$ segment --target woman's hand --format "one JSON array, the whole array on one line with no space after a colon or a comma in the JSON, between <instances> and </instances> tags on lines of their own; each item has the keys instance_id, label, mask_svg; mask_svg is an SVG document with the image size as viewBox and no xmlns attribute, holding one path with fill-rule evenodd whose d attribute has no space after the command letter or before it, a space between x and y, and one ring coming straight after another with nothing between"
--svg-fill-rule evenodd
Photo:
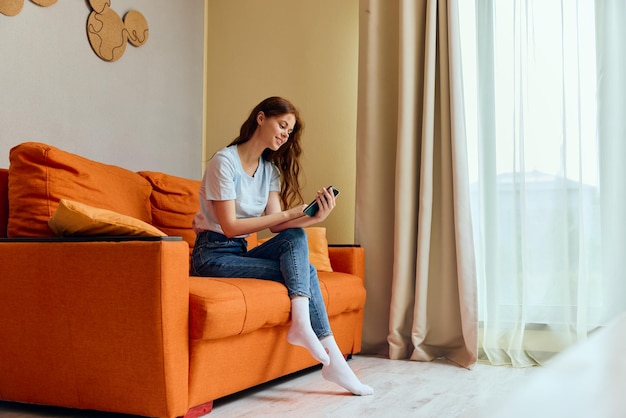
<instances>
[{"instance_id":1,"label":"woman's hand","mask_svg":"<svg viewBox=\"0 0 626 418\"><path fill-rule=\"evenodd\" d=\"M270 227L270 230L275 233L280 232L288 228L301 227L308 227L316 224L326 219L335 206L335 196L332 191L323 189L323 190L318 191L315 199L319 207L318 211L312 217L305 214L304 210L308 205L299 205L293 208L287 209L281 213L286 214L289 220ZM272 207L278 208L280 204L277 204Z\"/></svg>"},{"instance_id":2,"label":"woman's hand","mask_svg":"<svg viewBox=\"0 0 626 418\"><path fill-rule=\"evenodd\" d=\"M336 203L335 196L331 188L327 189L323 189L317 192L316 199L319 209L313 217L316 221L316 223L325 220L335 207Z\"/></svg>"}]
</instances>

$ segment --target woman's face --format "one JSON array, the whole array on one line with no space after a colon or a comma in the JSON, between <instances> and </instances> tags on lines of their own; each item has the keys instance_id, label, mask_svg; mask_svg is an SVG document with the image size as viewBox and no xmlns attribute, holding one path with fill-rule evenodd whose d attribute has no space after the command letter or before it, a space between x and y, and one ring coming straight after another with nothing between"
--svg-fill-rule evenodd
<instances>
[{"instance_id":1,"label":"woman's face","mask_svg":"<svg viewBox=\"0 0 626 418\"><path fill-rule=\"evenodd\" d=\"M260 130L261 136L266 143L267 148L276 151L288 140L290 135L294 128L296 121L295 116L290 113L270 117L266 117L262 111L257 117L258 129Z\"/></svg>"}]
</instances>

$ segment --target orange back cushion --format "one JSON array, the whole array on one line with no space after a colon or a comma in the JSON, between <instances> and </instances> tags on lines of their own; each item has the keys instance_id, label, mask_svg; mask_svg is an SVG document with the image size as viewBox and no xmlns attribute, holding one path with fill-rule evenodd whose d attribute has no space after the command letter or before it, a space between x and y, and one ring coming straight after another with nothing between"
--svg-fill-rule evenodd
<instances>
[{"instance_id":1,"label":"orange back cushion","mask_svg":"<svg viewBox=\"0 0 626 418\"><path fill-rule=\"evenodd\" d=\"M7 236L8 208L8 169L0 169L0 238L6 238Z\"/></svg>"},{"instance_id":2,"label":"orange back cushion","mask_svg":"<svg viewBox=\"0 0 626 418\"><path fill-rule=\"evenodd\" d=\"M173 236L181 236L193 249L196 235L192 228L193 217L199 209L199 196L200 181L183 178L163 173L147 171L140 171L138 174L144 177L152 185L152 193L150 197L153 225L168 235Z\"/></svg>"},{"instance_id":3,"label":"orange back cushion","mask_svg":"<svg viewBox=\"0 0 626 418\"><path fill-rule=\"evenodd\" d=\"M201 181L183 178L159 172L145 171L137 172L151 184L153 190L150 199L152 206L152 224L157 228L170 236L181 236L189 245L191 253L195 244L196 235L192 228L193 218L200 208L199 203L199 190ZM257 233L250 235L247 239L249 249L257 246Z\"/></svg>"},{"instance_id":4,"label":"orange back cushion","mask_svg":"<svg viewBox=\"0 0 626 418\"><path fill-rule=\"evenodd\" d=\"M149 182L134 172L115 166L96 162L42 143L28 142L12 148L10 152L9 181L9 208L8 237L29 236L54 236L47 223L62 198L117 212L151 223L150 196L152 189Z\"/></svg>"}]
</instances>

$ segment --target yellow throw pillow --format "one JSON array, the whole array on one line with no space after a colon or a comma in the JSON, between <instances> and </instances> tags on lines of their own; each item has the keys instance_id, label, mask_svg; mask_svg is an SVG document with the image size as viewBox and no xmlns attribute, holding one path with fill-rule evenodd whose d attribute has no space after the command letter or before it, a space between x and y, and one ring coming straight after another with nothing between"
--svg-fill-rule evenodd
<instances>
[{"instance_id":1,"label":"yellow throw pillow","mask_svg":"<svg viewBox=\"0 0 626 418\"><path fill-rule=\"evenodd\" d=\"M322 227L309 227L303 229L307 235L307 238L309 250L309 262L314 265L317 271L333 272L329 257L328 246L328 242L326 236L326 228ZM271 238L261 238L257 240L258 245L260 245Z\"/></svg>"},{"instance_id":2,"label":"yellow throw pillow","mask_svg":"<svg viewBox=\"0 0 626 418\"><path fill-rule=\"evenodd\" d=\"M328 248L328 243L326 235L326 228L322 227L310 227L304 229L307 235L309 250L309 261L315 266L318 271L331 272L333 271L330 262Z\"/></svg>"},{"instance_id":3,"label":"yellow throw pillow","mask_svg":"<svg viewBox=\"0 0 626 418\"><path fill-rule=\"evenodd\" d=\"M135 218L112 211L93 207L85 204L65 199L61 199L57 208L53 216L49 219L48 224L54 233L58 236L91 236L95 235L112 236L166 236L166 234L148 223Z\"/></svg>"}]
</instances>

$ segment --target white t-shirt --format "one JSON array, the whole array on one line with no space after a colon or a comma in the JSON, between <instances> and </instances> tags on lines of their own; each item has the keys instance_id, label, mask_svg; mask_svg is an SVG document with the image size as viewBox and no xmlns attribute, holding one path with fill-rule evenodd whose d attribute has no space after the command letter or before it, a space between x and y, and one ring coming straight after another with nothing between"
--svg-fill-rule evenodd
<instances>
[{"instance_id":1,"label":"white t-shirt","mask_svg":"<svg viewBox=\"0 0 626 418\"><path fill-rule=\"evenodd\" d=\"M269 193L273 191L280 191L280 174L278 168L272 163L260 157L258 168L252 177L244 171L236 146L229 146L218 151L209 161L202 180L199 193L200 205L200 210L195 216L193 222L193 228L197 233L208 230L220 233L224 233L215 214L214 201L235 200L236 218L243 218L257 217L262 215L267 205Z\"/></svg>"}]
</instances>

